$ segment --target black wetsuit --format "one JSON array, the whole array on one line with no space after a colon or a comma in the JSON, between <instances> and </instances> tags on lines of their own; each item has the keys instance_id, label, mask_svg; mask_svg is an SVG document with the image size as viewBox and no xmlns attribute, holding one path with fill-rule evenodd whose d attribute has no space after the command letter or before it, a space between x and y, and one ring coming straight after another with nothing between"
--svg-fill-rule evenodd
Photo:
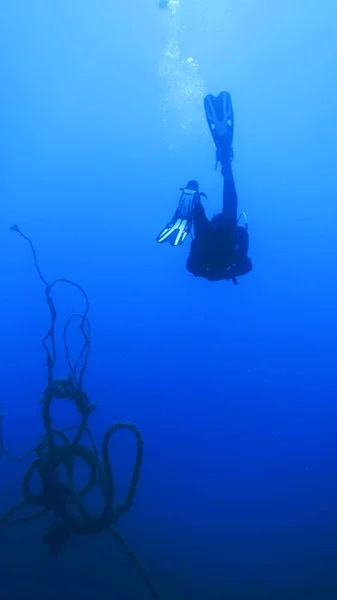
<instances>
[{"instance_id":1,"label":"black wetsuit","mask_svg":"<svg viewBox=\"0 0 337 600\"><path fill-rule=\"evenodd\" d=\"M231 158L222 161L223 189L223 210L210 221L206 216L204 208L199 198L194 213L194 234L186 267L189 272L196 276L200 276L212 281L221 280L232 280L236 284L236 277L248 273L252 268L251 260L247 256L249 240L247 227L237 226L237 195L232 170Z\"/></svg>"}]
</instances>

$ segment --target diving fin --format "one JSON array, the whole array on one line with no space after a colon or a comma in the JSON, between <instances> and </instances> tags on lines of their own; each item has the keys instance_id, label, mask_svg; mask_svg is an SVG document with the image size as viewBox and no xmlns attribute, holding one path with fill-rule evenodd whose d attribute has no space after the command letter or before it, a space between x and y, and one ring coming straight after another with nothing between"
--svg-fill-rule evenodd
<instances>
[{"instance_id":1,"label":"diving fin","mask_svg":"<svg viewBox=\"0 0 337 600\"><path fill-rule=\"evenodd\" d=\"M171 220L156 238L159 243L162 243L167 241L173 246L177 246L183 243L190 232L192 227L193 221L194 210L197 202L200 201L200 195L205 196L205 194L199 192L199 186L197 181L192 180L187 183L186 188L180 188L182 192L177 209L174 214L173 218Z\"/></svg>"},{"instance_id":2,"label":"diving fin","mask_svg":"<svg viewBox=\"0 0 337 600\"><path fill-rule=\"evenodd\" d=\"M233 154L232 147L234 128L234 119L233 108L230 94L224 90L216 97L210 94L204 98L204 105L207 122L216 148L216 166L219 161L222 165L227 159L233 160Z\"/></svg>"}]
</instances>

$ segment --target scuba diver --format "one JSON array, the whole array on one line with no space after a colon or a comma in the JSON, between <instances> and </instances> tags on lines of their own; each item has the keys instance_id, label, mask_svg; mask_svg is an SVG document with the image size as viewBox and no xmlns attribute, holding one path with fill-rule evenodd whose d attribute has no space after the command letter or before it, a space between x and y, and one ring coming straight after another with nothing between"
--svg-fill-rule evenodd
<instances>
[{"instance_id":1,"label":"scuba diver","mask_svg":"<svg viewBox=\"0 0 337 600\"><path fill-rule=\"evenodd\" d=\"M237 212L237 195L232 170L233 152L232 148L234 124L233 109L230 94L224 90L216 97L208 94L203 101L208 124L216 149L216 169L219 162L223 179L223 200L222 212L215 215L210 221L206 216L201 197L207 198L206 194L200 193L198 182L193 180L188 182L185 188L181 188L182 193L180 197L178 207L172 219L157 237L159 244L167 241L174 246L181 245L192 231L192 225L194 233L186 266L187 270L195 276L204 278L210 281L230 280L237 284L237 277L248 273L252 268L251 260L247 257L249 241L247 220L244 212L238 219ZM242 217L245 225L238 225Z\"/></svg>"}]
</instances>

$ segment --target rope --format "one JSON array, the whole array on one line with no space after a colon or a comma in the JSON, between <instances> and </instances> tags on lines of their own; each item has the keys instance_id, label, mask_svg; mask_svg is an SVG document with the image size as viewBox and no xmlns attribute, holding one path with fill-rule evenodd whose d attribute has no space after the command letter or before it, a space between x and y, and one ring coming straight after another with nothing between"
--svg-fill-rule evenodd
<instances>
[{"instance_id":1,"label":"rope","mask_svg":"<svg viewBox=\"0 0 337 600\"><path fill-rule=\"evenodd\" d=\"M134 501L139 480L143 456L143 439L135 424L122 422L111 425L104 435L101 452L102 461L88 425L89 418L95 407L90 401L82 386L84 376L88 363L91 339L91 327L88 319L89 305L88 297L82 287L71 280L60 278L49 284L42 274L32 240L22 233L18 226L14 225L11 229L28 242L33 254L35 267L41 281L45 287L46 299L50 314L50 327L41 341L46 353L47 373L47 384L40 402L44 431L41 441L36 447L20 457L14 457L6 450L3 435L3 422L4 418L3 403L0 403L0 459L4 456L13 461L21 461L32 455L36 455L24 477L22 485L23 500L0 517L0 526L12 526L21 525L52 513L54 519L43 539L51 552L58 552L72 535L82 536L99 534L103 531L107 531L117 540L139 571L150 593L155 600L162 600L154 588L150 580L137 559L115 527L120 517L129 511ZM56 360L55 329L57 315L51 293L56 285L60 283L70 285L78 289L84 298L85 306L83 314L75 313L68 318L63 329L63 342L70 375L66 378L54 378L54 369ZM115 483L109 453L110 438L122 429L127 430L135 437L137 446L134 467L126 497L121 504L115 506ZM73 401L81 418L79 426L69 426L59 430L54 429L51 414L51 405L55 399L65 399ZM75 320L80 320L79 331L83 339L83 345L75 361L71 362L68 340L68 329ZM84 501L86 496L97 485L105 502L100 514L93 514L86 506ZM75 459L81 460L87 465L89 472L88 480L80 490L76 491L74 485ZM37 512L25 517L15 517L20 511L32 506L37 508ZM41 491L37 494L32 491L32 480L36 481L38 476ZM89 436L90 448L80 443L85 433ZM67 433L71 430L75 431L74 439L70 440ZM60 467L67 477L60 479Z\"/></svg>"}]
</instances>

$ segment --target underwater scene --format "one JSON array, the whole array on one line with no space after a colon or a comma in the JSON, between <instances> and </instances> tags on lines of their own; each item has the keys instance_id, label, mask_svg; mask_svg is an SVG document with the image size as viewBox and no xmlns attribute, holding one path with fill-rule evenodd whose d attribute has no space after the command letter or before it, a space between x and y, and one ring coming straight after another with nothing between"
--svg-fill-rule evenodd
<instances>
[{"instance_id":1,"label":"underwater scene","mask_svg":"<svg viewBox=\"0 0 337 600\"><path fill-rule=\"evenodd\" d=\"M146 0L20 0L2 3L0 26L1 141L0 200L1 247L0 346L2 385L0 400L0 600L337 600L337 318L337 245L335 232L337 213L337 6L334 0Z\"/></svg>"}]
</instances>

